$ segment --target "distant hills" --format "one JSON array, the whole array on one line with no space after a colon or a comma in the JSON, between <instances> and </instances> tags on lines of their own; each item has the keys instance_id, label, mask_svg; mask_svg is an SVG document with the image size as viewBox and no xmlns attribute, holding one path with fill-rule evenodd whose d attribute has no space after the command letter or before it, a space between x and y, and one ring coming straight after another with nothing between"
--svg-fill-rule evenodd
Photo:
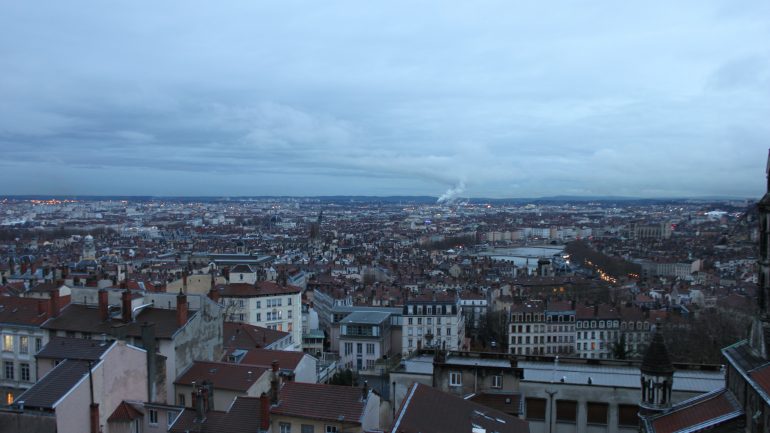
<instances>
[{"instance_id":1,"label":"distant hills","mask_svg":"<svg viewBox=\"0 0 770 433\"><path fill-rule=\"evenodd\" d=\"M124 200L136 202L159 201L194 202L216 202L262 200L290 200L345 204L355 203L412 204L436 204L439 197L429 196L349 196L343 195L321 196L235 196L231 197L219 196L132 196L118 195L110 196L88 195L6 195L0 196L0 200L46 200L51 199L89 201L117 201ZM556 196L529 198L460 198L453 200L454 204L464 203L475 204L510 205L584 203L593 202L605 204L617 203L626 205L680 203L686 202L699 203L752 200L757 198L716 196L673 198L644 198L621 196L576 196L562 195Z\"/></svg>"}]
</instances>

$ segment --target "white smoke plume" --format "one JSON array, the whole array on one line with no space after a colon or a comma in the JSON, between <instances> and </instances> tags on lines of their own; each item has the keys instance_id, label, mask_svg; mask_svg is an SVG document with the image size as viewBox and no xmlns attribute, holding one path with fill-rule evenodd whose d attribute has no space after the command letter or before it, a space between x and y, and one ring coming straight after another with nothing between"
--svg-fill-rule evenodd
<instances>
[{"instance_id":1,"label":"white smoke plume","mask_svg":"<svg viewBox=\"0 0 770 433\"><path fill-rule=\"evenodd\" d=\"M460 194L462 194L465 190L465 182L461 181L454 187L449 189L438 198L437 203L451 203L458 199Z\"/></svg>"}]
</instances>

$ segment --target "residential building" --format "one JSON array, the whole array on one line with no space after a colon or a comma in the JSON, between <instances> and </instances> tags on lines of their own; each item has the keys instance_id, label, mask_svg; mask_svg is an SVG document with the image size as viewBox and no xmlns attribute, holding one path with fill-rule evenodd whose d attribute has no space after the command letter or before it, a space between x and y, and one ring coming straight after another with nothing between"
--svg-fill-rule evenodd
<instances>
[{"instance_id":1,"label":"residential building","mask_svg":"<svg viewBox=\"0 0 770 433\"><path fill-rule=\"evenodd\" d=\"M16 397L35 383L38 378L35 354L48 342L48 333L40 328L41 324L48 320L51 314L58 314L59 304L59 298L54 296L51 300L0 296L0 338L2 369L0 373L0 391L2 395L0 406L11 404ZM57 303L53 307L50 303Z\"/></svg>"},{"instance_id":2,"label":"residential building","mask_svg":"<svg viewBox=\"0 0 770 433\"><path fill-rule=\"evenodd\" d=\"M299 287L288 285L280 285L271 281L260 281L254 284L240 283L233 283L216 287L217 297L225 309L225 313L228 321L246 323L292 334L293 350L301 350L302 338L301 291Z\"/></svg>"},{"instance_id":3,"label":"residential building","mask_svg":"<svg viewBox=\"0 0 770 433\"><path fill-rule=\"evenodd\" d=\"M457 295L453 292L441 293L419 295L407 300L403 308L403 316L404 324L402 328L402 352L407 353L430 347L437 347L447 350L461 350L468 347L465 337L465 322Z\"/></svg>"},{"instance_id":4,"label":"residential building","mask_svg":"<svg viewBox=\"0 0 770 433\"><path fill-rule=\"evenodd\" d=\"M355 312L348 315L340 322L340 335L339 339L340 353L340 363L343 368L348 368L355 371L368 370L373 370L376 362L380 359L392 356L391 337L390 314L385 312Z\"/></svg>"}]
</instances>

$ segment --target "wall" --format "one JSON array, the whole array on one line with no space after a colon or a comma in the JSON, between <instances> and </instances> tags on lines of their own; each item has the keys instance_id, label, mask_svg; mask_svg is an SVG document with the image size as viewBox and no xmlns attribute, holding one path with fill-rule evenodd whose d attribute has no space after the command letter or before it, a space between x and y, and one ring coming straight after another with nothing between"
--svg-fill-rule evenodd
<instances>
[{"instance_id":1,"label":"wall","mask_svg":"<svg viewBox=\"0 0 770 433\"><path fill-rule=\"evenodd\" d=\"M107 419L123 400L142 401L147 401L147 380L146 351L127 344L119 340L116 345L106 354L101 365L97 367L94 373L94 383L95 397L100 405L100 424L107 425Z\"/></svg>"},{"instance_id":2,"label":"wall","mask_svg":"<svg viewBox=\"0 0 770 433\"><path fill-rule=\"evenodd\" d=\"M287 417L285 416L271 415L271 431L275 433L280 433L280 422L291 423L291 432L301 432L301 426L302 424L314 426L314 433L325 433L325 425L332 425L337 427L338 432L353 433L363 433L364 430L360 424L332 422L321 421L310 419Z\"/></svg>"},{"instance_id":3,"label":"wall","mask_svg":"<svg viewBox=\"0 0 770 433\"><path fill-rule=\"evenodd\" d=\"M316 365L317 367L317 359L312 356L305 354L302 359L297 366L295 370L295 382L317 383L318 379Z\"/></svg>"},{"instance_id":4,"label":"wall","mask_svg":"<svg viewBox=\"0 0 770 433\"><path fill-rule=\"evenodd\" d=\"M90 401L90 391L88 377L87 377L79 383L55 409L56 417L57 433L81 433L90 431L90 411L89 407ZM102 413L105 409L100 406L100 418Z\"/></svg>"}]
</instances>

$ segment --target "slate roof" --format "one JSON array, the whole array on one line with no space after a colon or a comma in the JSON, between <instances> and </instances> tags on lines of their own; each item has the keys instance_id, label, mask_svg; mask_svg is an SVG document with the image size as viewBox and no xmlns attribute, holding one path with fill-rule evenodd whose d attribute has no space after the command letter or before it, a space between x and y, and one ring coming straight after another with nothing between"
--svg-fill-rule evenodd
<instances>
[{"instance_id":1,"label":"slate roof","mask_svg":"<svg viewBox=\"0 0 770 433\"><path fill-rule=\"evenodd\" d=\"M362 388L355 387L321 384L293 382L287 382L280 388L278 404L271 408L271 413L278 415L337 422L343 419L345 423L360 424L365 408L365 401L362 401Z\"/></svg>"},{"instance_id":2,"label":"slate roof","mask_svg":"<svg viewBox=\"0 0 770 433\"><path fill-rule=\"evenodd\" d=\"M177 325L176 310L163 309L151 307L144 308L138 314L133 322L127 324L118 318L114 318L105 322L101 321L98 308L77 304L70 304L63 309L58 317L50 319L42 325L43 329L83 332L98 334L102 333L111 335L117 327L125 327L125 335L132 337L141 338L141 326L143 322L155 323L155 332L156 338L170 339L181 328ZM195 311L190 310L188 314L188 322L194 317Z\"/></svg>"},{"instance_id":3,"label":"slate roof","mask_svg":"<svg viewBox=\"0 0 770 433\"><path fill-rule=\"evenodd\" d=\"M202 422L196 422L196 411L191 409L186 409L182 412L169 430L172 433L196 432L201 433L258 433L261 421L260 398L237 396L228 412L220 411L210 411L206 413L206 419Z\"/></svg>"},{"instance_id":4,"label":"slate roof","mask_svg":"<svg viewBox=\"0 0 770 433\"><path fill-rule=\"evenodd\" d=\"M475 426L484 429L488 432L505 433L529 433L529 423L513 416L477 403L454 396L423 384L415 383L408 392L396 416L391 433L468 433L474 431Z\"/></svg>"},{"instance_id":5,"label":"slate roof","mask_svg":"<svg viewBox=\"0 0 770 433\"><path fill-rule=\"evenodd\" d=\"M197 383L201 383L206 380L212 383L215 389L223 389L240 392L247 392L263 374L267 373L269 367L242 363L240 364L213 362L195 361L187 370L178 377L174 383L178 385L183 385L192 386L193 382Z\"/></svg>"},{"instance_id":6,"label":"slate roof","mask_svg":"<svg viewBox=\"0 0 770 433\"><path fill-rule=\"evenodd\" d=\"M715 426L742 416L744 412L736 398L725 388L699 396L676 405L664 413L647 418L644 422L648 432L655 433L669 433L697 431Z\"/></svg>"},{"instance_id":7,"label":"slate roof","mask_svg":"<svg viewBox=\"0 0 770 433\"><path fill-rule=\"evenodd\" d=\"M92 360L99 360L106 351L110 349L115 341L109 341L105 343L99 340L80 339L76 338L52 337L46 346L41 349L36 356L37 358L58 359Z\"/></svg>"},{"instance_id":8,"label":"slate roof","mask_svg":"<svg viewBox=\"0 0 770 433\"><path fill-rule=\"evenodd\" d=\"M642 373L654 375L666 374L671 375L674 371L662 334L659 330L659 326L654 334L653 338L645 353L640 369Z\"/></svg>"},{"instance_id":9,"label":"slate roof","mask_svg":"<svg viewBox=\"0 0 770 433\"><path fill-rule=\"evenodd\" d=\"M15 403L23 400L26 408L54 409L54 405L81 380L88 375L88 362L80 360L64 360L55 367L30 388L16 398Z\"/></svg>"}]
</instances>

